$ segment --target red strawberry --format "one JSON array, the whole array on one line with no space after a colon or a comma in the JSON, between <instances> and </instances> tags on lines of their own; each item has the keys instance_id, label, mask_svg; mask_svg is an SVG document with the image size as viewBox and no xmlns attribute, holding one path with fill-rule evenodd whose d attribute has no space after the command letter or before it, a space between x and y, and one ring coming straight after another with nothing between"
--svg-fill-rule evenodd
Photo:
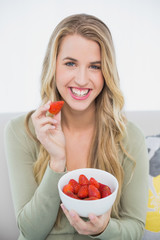
<instances>
[{"instance_id":1,"label":"red strawberry","mask_svg":"<svg viewBox=\"0 0 160 240\"><path fill-rule=\"evenodd\" d=\"M69 181L69 184L73 186L74 192L76 194L77 194L81 186L80 185L76 180L72 179Z\"/></svg>"},{"instance_id":2,"label":"red strawberry","mask_svg":"<svg viewBox=\"0 0 160 240\"><path fill-rule=\"evenodd\" d=\"M83 199L85 200L98 200L98 198L96 197L89 197L87 198Z\"/></svg>"},{"instance_id":3,"label":"red strawberry","mask_svg":"<svg viewBox=\"0 0 160 240\"><path fill-rule=\"evenodd\" d=\"M79 177L79 184L82 185L88 185L89 183L88 179L85 175L81 174Z\"/></svg>"},{"instance_id":4,"label":"red strawberry","mask_svg":"<svg viewBox=\"0 0 160 240\"><path fill-rule=\"evenodd\" d=\"M72 185L70 184L68 184L63 187L63 191L65 194L69 191L73 193L74 191L74 189Z\"/></svg>"},{"instance_id":5,"label":"red strawberry","mask_svg":"<svg viewBox=\"0 0 160 240\"><path fill-rule=\"evenodd\" d=\"M88 197L88 185L82 185L79 190L77 196L82 199Z\"/></svg>"},{"instance_id":6,"label":"red strawberry","mask_svg":"<svg viewBox=\"0 0 160 240\"><path fill-rule=\"evenodd\" d=\"M96 179L95 181L95 178L91 177L89 181L90 186L91 185L95 185L94 186L99 189L99 184Z\"/></svg>"},{"instance_id":7,"label":"red strawberry","mask_svg":"<svg viewBox=\"0 0 160 240\"><path fill-rule=\"evenodd\" d=\"M103 198L109 196L111 194L111 190L106 184L102 189L101 194L101 198Z\"/></svg>"},{"instance_id":8,"label":"red strawberry","mask_svg":"<svg viewBox=\"0 0 160 240\"><path fill-rule=\"evenodd\" d=\"M72 198L79 199L77 195L70 191L67 191L65 194L68 196Z\"/></svg>"},{"instance_id":9,"label":"red strawberry","mask_svg":"<svg viewBox=\"0 0 160 240\"><path fill-rule=\"evenodd\" d=\"M64 101L57 101L55 102L51 102L49 111L50 113L55 115L58 114L62 107L63 107Z\"/></svg>"},{"instance_id":10,"label":"red strawberry","mask_svg":"<svg viewBox=\"0 0 160 240\"><path fill-rule=\"evenodd\" d=\"M101 193L103 189L106 185L99 182L99 190Z\"/></svg>"},{"instance_id":11,"label":"red strawberry","mask_svg":"<svg viewBox=\"0 0 160 240\"><path fill-rule=\"evenodd\" d=\"M89 185L88 190L89 197L95 197L99 199L100 197L101 199L101 195L98 189L93 185Z\"/></svg>"}]
</instances>

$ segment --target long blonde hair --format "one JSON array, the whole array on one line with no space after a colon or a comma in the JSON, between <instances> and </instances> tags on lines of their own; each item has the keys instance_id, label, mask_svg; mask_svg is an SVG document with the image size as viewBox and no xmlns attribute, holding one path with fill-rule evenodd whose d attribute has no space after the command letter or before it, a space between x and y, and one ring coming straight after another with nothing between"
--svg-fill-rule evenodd
<instances>
[{"instance_id":1,"label":"long blonde hair","mask_svg":"<svg viewBox=\"0 0 160 240\"><path fill-rule=\"evenodd\" d=\"M114 48L111 34L107 26L100 20L93 16L84 14L76 14L78 15L73 15L66 18L59 23L51 36L44 60L41 78L41 94L42 104L45 104L49 100L56 101L62 99L56 87L55 70L56 72L56 60L62 40L68 35L78 34L87 39L95 41L99 44L101 51L101 66L104 79L104 86L102 91L96 99L96 125L95 134L92 142L88 159L88 167L103 169L113 174L118 179L119 187L118 195L112 210L112 215L119 217L118 210L123 181L123 170L119 158L119 153L120 149L123 153L127 154L122 144L122 140L126 129L125 118L122 113L124 102L123 96L120 90L118 73L116 65L116 61ZM38 158L34 166L34 174L38 184L41 182L49 160L49 155L41 144ZM26 124L29 133L28 123L31 113L26 117Z\"/></svg>"}]
</instances>

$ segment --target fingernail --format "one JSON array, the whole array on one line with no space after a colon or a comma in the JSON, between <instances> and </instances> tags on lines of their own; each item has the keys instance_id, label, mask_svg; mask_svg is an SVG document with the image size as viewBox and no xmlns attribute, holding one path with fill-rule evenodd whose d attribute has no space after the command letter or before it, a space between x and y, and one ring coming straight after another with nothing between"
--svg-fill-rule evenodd
<instances>
[{"instance_id":1,"label":"fingernail","mask_svg":"<svg viewBox=\"0 0 160 240\"><path fill-rule=\"evenodd\" d=\"M57 123L57 120L56 119L52 119L53 123Z\"/></svg>"},{"instance_id":2,"label":"fingernail","mask_svg":"<svg viewBox=\"0 0 160 240\"><path fill-rule=\"evenodd\" d=\"M50 105L51 101L49 100L45 105L46 108L50 108Z\"/></svg>"},{"instance_id":3,"label":"fingernail","mask_svg":"<svg viewBox=\"0 0 160 240\"><path fill-rule=\"evenodd\" d=\"M94 220L95 218L95 216L93 215L89 215L89 219L91 220Z\"/></svg>"},{"instance_id":4,"label":"fingernail","mask_svg":"<svg viewBox=\"0 0 160 240\"><path fill-rule=\"evenodd\" d=\"M45 108L48 109L50 108L50 106L47 102L47 104L45 104Z\"/></svg>"},{"instance_id":5,"label":"fingernail","mask_svg":"<svg viewBox=\"0 0 160 240\"><path fill-rule=\"evenodd\" d=\"M64 205L63 204L59 205L61 206L62 210L64 210Z\"/></svg>"}]
</instances>

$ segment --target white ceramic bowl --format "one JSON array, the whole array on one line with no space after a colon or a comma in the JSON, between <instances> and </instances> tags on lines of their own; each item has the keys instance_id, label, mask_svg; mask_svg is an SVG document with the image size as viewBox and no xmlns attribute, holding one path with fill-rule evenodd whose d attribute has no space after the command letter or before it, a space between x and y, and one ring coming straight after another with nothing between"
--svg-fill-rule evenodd
<instances>
[{"instance_id":1,"label":"white ceramic bowl","mask_svg":"<svg viewBox=\"0 0 160 240\"><path fill-rule=\"evenodd\" d=\"M112 206L116 198L118 189L118 182L116 178L111 174L105 171L97 169L91 168L81 168L83 169L79 169L71 171L67 173L61 177L58 183L58 187L60 198L64 205L68 210L74 210L82 217L88 217L89 213L93 213L97 216L101 215L108 211ZM68 183L70 179L75 179L77 182L80 174L84 174L89 180L91 178L89 177L94 177L97 181L109 186L111 190L112 194L104 198L103 198L96 200L81 200L72 198L63 193L62 189L63 189L64 185L68 184Z\"/></svg>"}]
</instances>

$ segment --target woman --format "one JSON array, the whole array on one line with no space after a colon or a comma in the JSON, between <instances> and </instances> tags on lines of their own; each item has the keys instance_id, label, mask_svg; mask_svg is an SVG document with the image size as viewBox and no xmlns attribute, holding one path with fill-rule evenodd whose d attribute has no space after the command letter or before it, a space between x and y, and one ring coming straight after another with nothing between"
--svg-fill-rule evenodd
<instances>
[{"instance_id":1,"label":"woman","mask_svg":"<svg viewBox=\"0 0 160 240\"><path fill-rule=\"evenodd\" d=\"M101 239L133 239L137 240L142 238L145 222L147 204L148 188L147 183L148 179L148 160L144 137L140 130L133 124L127 121L122 111L124 104L124 100L120 90L113 43L110 31L102 21L93 16L81 14L68 17L58 24L50 39L43 66L41 81L41 93L42 103L40 107L26 116L22 116L11 121L6 128L6 150L17 222L20 230L20 239L38 240L43 239L79 239L88 240L92 238ZM58 181L65 172L84 167L90 167L102 169L110 172L118 179L119 189L117 198L111 210L99 217L90 214L88 220L80 218L76 212L72 211L68 212L60 201L57 186ZM61 112L54 116L49 116L50 101L56 101L61 99L65 102Z\"/></svg>"}]
</instances>

